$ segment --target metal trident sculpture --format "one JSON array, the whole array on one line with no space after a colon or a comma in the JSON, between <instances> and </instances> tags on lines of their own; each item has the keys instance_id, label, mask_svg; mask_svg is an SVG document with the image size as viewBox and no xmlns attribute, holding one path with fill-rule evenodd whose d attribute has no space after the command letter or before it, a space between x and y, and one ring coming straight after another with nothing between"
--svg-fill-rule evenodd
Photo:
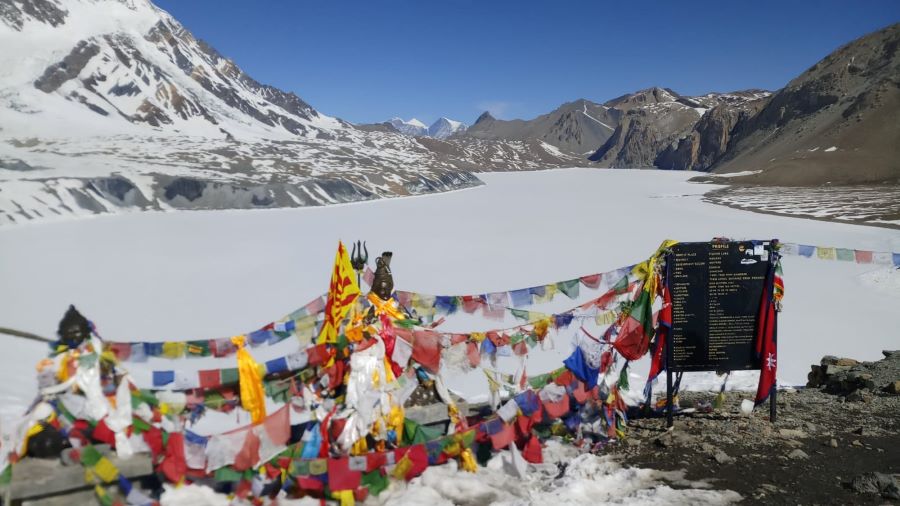
<instances>
[{"instance_id":1,"label":"metal trident sculpture","mask_svg":"<svg viewBox=\"0 0 900 506\"><path fill-rule=\"evenodd\" d=\"M356 241L356 242L353 246L351 254L351 264L357 274L358 285L361 285L361 274L367 264L369 256L365 242Z\"/></svg>"}]
</instances>

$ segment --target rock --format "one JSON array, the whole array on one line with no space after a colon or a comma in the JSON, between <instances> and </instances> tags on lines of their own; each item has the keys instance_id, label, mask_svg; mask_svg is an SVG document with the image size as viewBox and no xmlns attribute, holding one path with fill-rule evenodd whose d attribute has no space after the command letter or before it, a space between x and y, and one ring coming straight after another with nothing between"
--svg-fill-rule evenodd
<instances>
[{"instance_id":1,"label":"rock","mask_svg":"<svg viewBox=\"0 0 900 506\"><path fill-rule=\"evenodd\" d=\"M890 383L882 389L887 393L896 395L900 394L900 380L898 380Z\"/></svg>"},{"instance_id":2,"label":"rock","mask_svg":"<svg viewBox=\"0 0 900 506\"><path fill-rule=\"evenodd\" d=\"M820 362L821 366L826 369L826 372L831 371L833 366L844 367L848 367L854 366L859 364L859 361L851 358L840 358L833 356L828 355L822 358Z\"/></svg>"},{"instance_id":3,"label":"rock","mask_svg":"<svg viewBox=\"0 0 900 506\"><path fill-rule=\"evenodd\" d=\"M837 448L838 447L838 443L836 439L832 438L829 442L829 446L833 448Z\"/></svg>"},{"instance_id":4,"label":"rock","mask_svg":"<svg viewBox=\"0 0 900 506\"><path fill-rule=\"evenodd\" d=\"M861 442L857 439L855 440L853 440L851 444L852 444L852 446L860 447L863 446Z\"/></svg>"},{"instance_id":5,"label":"rock","mask_svg":"<svg viewBox=\"0 0 900 506\"><path fill-rule=\"evenodd\" d=\"M849 484L850 489L860 494L876 494L888 499L900 499L900 489L894 477L888 474L873 472L868 472L855 476Z\"/></svg>"},{"instance_id":6,"label":"rock","mask_svg":"<svg viewBox=\"0 0 900 506\"><path fill-rule=\"evenodd\" d=\"M824 371L827 376L831 376L839 374L845 372L849 372L852 367L848 365L844 366L834 364L832 365L826 365L823 367Z\"/></svg>"},{"instance_id":7,"label":"rock","mask_svg":"<svg viewBox=\"0 0 900 506\"><path fill-rule=\"evenodd\" d=\"M803 451L799 449L795 449L788 454L788 458L790 458L796 460L804 460L809 458L809 455L807 454Z\"/></svg>"},{"instance_id":8,"label":"rock","mask_svg":"<svg viewBox=\"0 0 900 506\"><path fill-rule=\"evenodd\" d=\"M722 465L726 464L730 464L734 462L734 458L720 450L715 453L713 457L715 461Z\"/></svg>"},{"instance_id":9,"label":"rock","mask_svg":"<svg viewBox=\"0 0 900 506\"><path fill-rule=\"evenodd\" d=\"M846 401L851 402L861 402L865 399L864 398L861 392L857 390L855 390L846 395Z\"/></svg>"},{"instance_id":10,"label":"rock","mask_svg":"<svg viewBox=\"0 0 900 506\"><path fill-rule=\"evenodd\" d=\"M804 431L797 429L779 429L779 433L782 437L789 438L804 438L808 436Z\"/></svg>"},{"instance_id":11,"label":"rock","mask_svg":"<svg viewBox=\"0 0 900 506\"><path fill-rule=\"evenodd\" d=\"M825 384L826 380L826 376L822 367L818 365L812 365L807 377L808 381L806 385L807 388L817 388Z\"/></svg>"},{"instance_id":12,"label":"rock","mask_svg":"<svg viewBox=\"0 0 900 506\"><path fill-rule=\"evenodd\" d=\"M872 435L864 428L866 427L860 427L854 430L853 429L853 434L859 435L861 436L868 435Z\"/></svg>"},{"instance_id":13,"label":"rock","mask_svg":"<svg viewBox=\"0 0 900 506\"><path fill-rule=\"evenodd\" d=\"M885 358L891 358L895 355L900 355L900 350L883 350L882 353L883 354Z\"/></svg>"}]
</instances>

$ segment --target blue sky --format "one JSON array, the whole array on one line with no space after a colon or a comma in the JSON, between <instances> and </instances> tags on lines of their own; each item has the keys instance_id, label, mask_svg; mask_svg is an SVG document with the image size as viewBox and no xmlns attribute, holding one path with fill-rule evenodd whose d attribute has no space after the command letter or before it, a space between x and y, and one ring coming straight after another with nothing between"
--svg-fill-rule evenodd
<instances>
[{"instance_id":1,"label":"blue sky","mask_svg":"<svg viewBox=\"0 0 900 506\"><path fill-rule=\"evenodd\" d=\"M565 102L581 98L599 102L646 87L663 85L685 95L750 88L777 89L845 42L900 20L900 0L886 0L629 2L512 0L297 0L153 0L259 81L294 92L324 113L355 122L377 122L394 116L415 117L429 124L442 115L471 124L484 109L502 118L530 118L549 111Z\"/></svg>"}]
</instances>

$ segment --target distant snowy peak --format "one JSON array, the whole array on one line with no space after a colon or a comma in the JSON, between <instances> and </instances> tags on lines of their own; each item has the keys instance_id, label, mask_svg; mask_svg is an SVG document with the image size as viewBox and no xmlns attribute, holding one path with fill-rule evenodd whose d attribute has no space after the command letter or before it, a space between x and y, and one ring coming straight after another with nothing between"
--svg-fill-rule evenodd
<instances>
[{"instance_id":1,"label":"distant snowy peak","mask_svg":"<svg viewBox=\"0 0 900 506\"><path fill-rule=\"evenodd\" d=\"M440 139L447 138L456 133L465 131L467 127L464 123L457 121L451 120L442 116L430 126L428 130L428 136Z\"/></svg>"},{"instance_id":2,"label":"distant snowy peak","mask_svg":"<svg viewBox=\"0 0 900 506\"><path fill-rule=\"evenodd\" d=\"M396 130L405 135L414 136L425 136L440 139L445 139L456 133L465 131L467 127L464 123L443 117L434 122L431 126L427 126L422 122L414 118L408 121L395 117L388 121Z\"/></svg>"},{"instance_id":3,"label":"distant snowy peak","mask_svg":"<svg viewBox=\"0 0 900 506\"><path fill-rule=\"evenodd\" d=\"M413 136L418 136L427 135L428 131L428 126L413 117L410 121L406 121L398 117L394 117L388 121L396 130L403 134Z\"/></svg>"},{"instance_id":4,"label":"distant snowy peak","mask_svg":"<svg viewBox=\"0 0 900 506\"><path fill-rule=\"evenodd\" d=\"M346 123L320 114L296 95L255 81L232 62L195 37L172 17L146 0L13 0L0 4L0 47L21 47L31 56L23 61L17 52L1 52L0 57L0 102L0 107L30 114L19 118L23 126L42 123L33 116L44 117L47 123L83 127L91 117L90 124L106 130L132 129L126 122L142 130L189 133L222 137L282 137L319 135L323 131L346 128Z\"/></svg>"}]
</instances>

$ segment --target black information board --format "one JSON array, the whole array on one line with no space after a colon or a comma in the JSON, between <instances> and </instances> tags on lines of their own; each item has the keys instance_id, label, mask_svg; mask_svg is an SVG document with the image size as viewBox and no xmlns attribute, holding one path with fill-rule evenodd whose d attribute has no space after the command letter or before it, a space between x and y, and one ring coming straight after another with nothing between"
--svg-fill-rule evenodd
<instances>
[{"instance_id":1,"label":"black information board","mask_svg":"<svg viewBox=\"0 0 900 506\"><path fill-rule=\"evenodd\" d=\"M667 259L669 286L671 290L673 327L671 334L670 371L720 371L760 369L760 363L755 354L755 345L757 318L767 272L773 256L770 242L712 242L708 243L677 243Z\"/></svg>"}]
</instances>

